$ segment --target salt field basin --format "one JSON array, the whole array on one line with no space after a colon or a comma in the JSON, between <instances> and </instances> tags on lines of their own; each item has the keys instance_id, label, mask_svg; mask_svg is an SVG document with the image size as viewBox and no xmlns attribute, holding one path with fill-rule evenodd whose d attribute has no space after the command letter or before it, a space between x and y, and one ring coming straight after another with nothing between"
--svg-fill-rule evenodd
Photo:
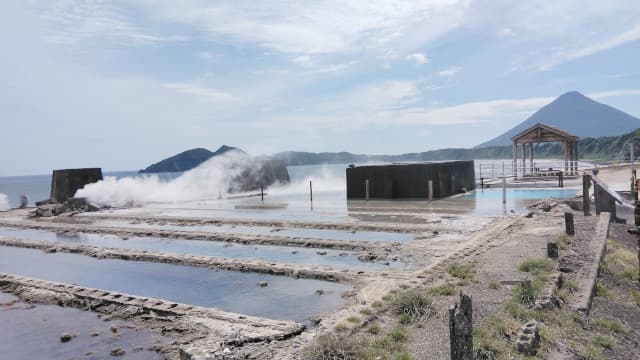
<instances>
[{"instance_id":1,"label":"salt field basin","mask_svg":"<svg viewBox=\"0 0 640 360\"><path fill-rule=\"evenodd\" d=\"M359 261L356 252L339 250L327 249L318 250L313 248L293 247L269 245L252 245L236 244L202 240L173 239L156 237L129 237L125 239L117 235L88 233L76 233L72 235L65 233L57 233L53 231L11 228L0 227L0 236L22 239L93 246L186 254L232 258L258 259L267 261L294 264L305 264L322 265L343 268L370 270L401 267L403 264L399 262L367 262Z\"/></svg>"},{"instance_id":2,"label":"salt field basin","mask_svg":"<svg viewBox=\"0 0 640 360\"><path fill-rule=\"evenodd\" d=\"M80 255L58 253L48 254L38 250L6 247L1 247L0 252L0 272L38 278L43 280L68 283L144 297L158 298L176 302L207 307L213 307L226 311L268 318L299 321L305 321L312 316L329 312L341 306L345 302L340 295L350 287L343 284L317 280L297 279L281 276L246 273L146 262L136 262L108 259L99 260L94 258ZM263 287L256 285L265 281L267 286ZM322 295L318 295L317 290L322 290Z\"/></svg>"},{"instance_id":3,"label":"salt field basin","mask_svg":"<svg viewBox=\"0 0 640 360\"><path fill-rule=\"evenodd\" d=\"M171 340L148 332L131 329L126 323L116 320L107 322L99 318L97 314L90 312L50 305L32 305L19 301L12 295L0 293L0 337L0 354L3 359L29 359L33 360L66 359L101 359L110 358L111 349L118 348L125 350L125 359L164 359L162 355L144 349L159 342L169 342ZM60 336L66 333L72 335L72 340L61 344ZM117 330L117 335L112 334L111 327Z\"/></svg>"},{"instance_id":4,"label":"salt field basin","mask_svg":"<svg viewBox=\"0 0 640 360\"><path fill-rule=\"evenodd\" d=\"M100 226L171 230L180 231L191 231L233 234L268 235L287 237L297 237L338 240L357 241L402 242L412 241L413 235L408 233L381 232L373 231L352 231L325 229L276 228L272 227L256 226L228 225L176 225L164 222L158 223L137 222L122 220L98 219L90 221L90 224Z\"/></svg>"}]
</instances>

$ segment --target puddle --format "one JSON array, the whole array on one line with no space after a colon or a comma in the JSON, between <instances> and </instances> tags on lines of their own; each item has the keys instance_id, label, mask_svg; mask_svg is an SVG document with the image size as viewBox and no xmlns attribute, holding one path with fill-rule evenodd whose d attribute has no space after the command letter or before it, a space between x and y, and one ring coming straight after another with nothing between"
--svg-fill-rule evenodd
<instances>
[{"instance_id":1,"label":"puddle","mask_svg":"<svg viewBox=\"0 0 640 360\"><path fill-rule=\"evenodd\" d=\"M396 268L404 266L398 262L390 262L388 266L382 263L366 262L358 261L356 252L330 249L320 249L264 245L246 245L212 241L196 240L172 239L156 237L130 237L125 240L118 236L106 234L78 233L74 235L64 234L59 234L53 231L10 228L0 228L0 236L13 237L23 239L116 248L166 252L232 258L260 259L270 262L277 262L295 264L304 264L325 265L335 267L368 270L382 269L392 267ZM326 255L318 255L319 251L326 252Z\"/></svg>"},{"instance_id":2,"label":"puddle","mask_svg":"<svg viewBox=\"0 0 640 360\"><path fill-rule=\"evenodd\" d=\"M230 234L267 235L290 237L297 237L353 241L351 240L362 241L399 242L407 242L412 240L413 235L400 233L367 231L357 231L355 232L342 230L320 229L308 229L292 228L286 229L260 226L224 225L187 225L183 226L170 224L152 223L138 223L122 220L100 220L92 221L92 225L101 226L168 230L183 231L208 232Z\"/></svg>"},{"instance_id":3,"label":"puddle","mask_svg":"<svg viewBox=\"0 0 640 360\"><path fill-rule=\"evenodd\" d=\"M69 283L95 288L207 307L214 307L227 311L269 318L300 321L304 321L313 315L326 313L336 309L344 303L341 293L349 289L347 285L317 280L297 279L281 276L225 271L158 263L128 261L109 259L98 260L87 256L60 253L48 254L38 250L6 247L1 247L0 252L0 272L4 272L52 281ZM268 287L255 286L260 281L268 281ZM315 295L316 290L324 290L324 295Z\"/></svg>"},{"instance_id":4,"label":"puddle","mask_svg":"<svg viewBox=\"0 0 640 360\"><path fill-rule=\"evenodd\" d=\"M98 318L95 313L49 305L39 305L34 307L19 301L11 305L6 304L16 298L11 295L0 293L0 339L0 352L2 358L11 359L102 359L111 358L110 351L117 347L122 348L125 352L125 359L164 359L159 354L146 350L139 350L159 341L169 343L169 339L142 331L138 331L125 327L120 327L125 322L119 321L106 322ZM65 333L76 335L68 342L62 343L59 338ZM118 327L118 336L112 336L111 326ZM94 332L99 335L93 337Z\"/></svg>"}]
</instances>

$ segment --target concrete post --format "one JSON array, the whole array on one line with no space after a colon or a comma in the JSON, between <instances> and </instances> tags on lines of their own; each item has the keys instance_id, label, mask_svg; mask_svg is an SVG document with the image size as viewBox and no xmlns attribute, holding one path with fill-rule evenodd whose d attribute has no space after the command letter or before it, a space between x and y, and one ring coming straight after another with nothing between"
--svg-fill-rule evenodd
<instances>
[{"instance_id":1,"label":"concrete post","mask_svg":"<svg viewBox=\"0 0 640 360\"><path fill-rule=\"evenodd\" d=\"M547 241L547 253L548 257L553 259L557 259L559 255L559 249L557 243L549 241L548 243Z\"/></svg>"},{"instance_id":2,"label":"concrete post","mask_svg":"<svg viewBox=\"0 0 640 360\"><path fill-rule=\"evenodd\" d=\"M575 235L574 218L574 214L572 213L566 212L565 215L565 233L572 236Z\"/></svg>"},{"instance_id":3,"label":"concrete post","mask_svg":"<svg viewBox=\"0 0 640 360\"><path fill-rule=\"evenodd\" d=\"M264 187L262 182L261 184L261 201L265 200L264 199Z\"/></svg>"},{"instance_id":4,"label":"concrete post","mask_svg":"<svg viewBox=\"0 0 640 360\"><path fill-rule=\"evenodd\" d=\"M370 197L370 188L369 181L367 178L365 181L365 200L367 200L368 201Z\"/></svg>"},{"instance_id":5,"label":"concrete post","mask_svg":"<svg viewBox=\"0 0 640 360\"><path fill-rule=\"evenodd\" d=\"M452 305L449 310L450 347L451 360L473 360L473 346L472 323L472 304L471 297L466 295L461 292L459 304Z\"/></svg>"},{"instance_id":6,"label":"concrete post","mask_svg":"<svg viewBox=\"0 0 640 360\"><path fill-rule=\"evenodd\" d=\"M433 200L433 182L434 181L430 180L428 182L428 202L432 202Z\"/></svg>"},{"instance_id":7,"label":"concrete post","mask_svg":"<svg viewBox=\"0 0 640 360\"><path fill-rule=\"evenodd\" d=\"M503 176L502 181L503 189L503 198L502 203L505 204L506 204L506 177Z\"/></svg>"},{"instance_id":8,"label":"concrete post","mask_svg":"<svg viewBox=\"0 0 640 360\"><path fill-rule=\"evenodd\" d=\"M589 189L591 181L590 179L590 175L584 173L583 178L583 206L584 216L590 216L590 194Z\"/></svg>"}]
</instances>

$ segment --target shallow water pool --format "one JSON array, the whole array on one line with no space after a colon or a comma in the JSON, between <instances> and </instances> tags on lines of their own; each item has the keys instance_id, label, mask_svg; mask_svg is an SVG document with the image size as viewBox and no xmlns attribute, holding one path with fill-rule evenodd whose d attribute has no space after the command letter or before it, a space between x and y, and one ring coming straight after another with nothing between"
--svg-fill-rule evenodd
<instances>
[{"instance_id":1,"label":"shallow water pool","mask_svg":"<svg viewBox=\"0 0 640 360\"><path fill-rule=\"evenodd\" d=\"M100 260L86 256L62 253L48 254L38 250L7 247L0 247L0 272L32 277L50 281L72 283L82 286L107 290L145 297L159 298L182 303L208 307L214 307L227 311L277 319L304 321L311 316L331 311L345 303L340 294L350 288L343 284L317 280L288 278L290 277L226 271L148 262L137 262L109 259ZM268 287L260 287L255 284L261 281L268 281ZM316 290L323 290L324 295L315 295Z\"/></svg>"}]
</instances>

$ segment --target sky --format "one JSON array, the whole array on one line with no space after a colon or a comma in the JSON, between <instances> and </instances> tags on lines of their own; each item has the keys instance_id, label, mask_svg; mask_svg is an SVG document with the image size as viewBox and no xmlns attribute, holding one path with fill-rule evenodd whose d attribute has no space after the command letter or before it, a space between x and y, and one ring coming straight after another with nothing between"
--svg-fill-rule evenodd
<instances>
[{"instance_id":1,"label":"sky","mask_svg":"<svg viewBox=\"0 0 640 360\"><path fill-rule=\"evenodd\" d=\"M136 170L189 148L203 147L213 150L226 143L256 155L285 151L346 151L371 154L395 154L451 147L472 147L503 133L561 94L575 90L638 117L640 111L640 8L635 1L597 0L520 1L430 0L423 1L343 0L250 1L160 0L115 1L69 0L5 1L0 3L0 176L49 173L52 169L97 166L107 170Z\"/></svg>"}]
</instances>

